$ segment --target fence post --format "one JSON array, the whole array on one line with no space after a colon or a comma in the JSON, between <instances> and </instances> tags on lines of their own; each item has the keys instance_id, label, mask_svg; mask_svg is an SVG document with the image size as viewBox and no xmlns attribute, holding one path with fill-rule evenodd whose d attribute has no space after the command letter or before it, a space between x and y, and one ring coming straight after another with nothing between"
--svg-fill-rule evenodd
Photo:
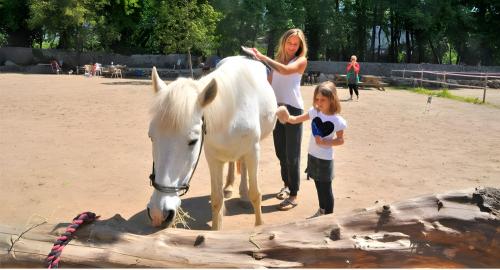
<instances>
[{"instance_id":1,"label":"fence post","mask_svg":"<svg viewBox=\"0 0 500 270\"><path fill-rule=\"evenodd\" d=\"M443 76L444 87L447 89L448 89L448 85L446 79L446 71L444 71Z\"/></svg>"},{"instance_id":2,"label":"fence post","mask_svg":"<svg viewBox=\"0 0 500 270\"><path fill-rule=\"evenodd\" d=\"M420 87L423 88L423 69L421 70L420 79Z\"/></svg>"},{"instance_id":3,"label":"fence post","mask_svg":"<svg viewBox=\"0 0 500 270\"><path fill-rule=\"evenodd\" d=\"M486 90L488 86L488 73L486 73L485 80L485 82L483 92L483 98L482 102L485 103Z\"/></svg>"}]
</instances>

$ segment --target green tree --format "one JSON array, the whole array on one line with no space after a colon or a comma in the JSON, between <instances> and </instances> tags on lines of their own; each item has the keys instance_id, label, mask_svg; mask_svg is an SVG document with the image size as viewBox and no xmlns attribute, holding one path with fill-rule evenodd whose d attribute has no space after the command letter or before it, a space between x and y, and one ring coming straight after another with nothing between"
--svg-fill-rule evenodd
<instances>
[{"instance_id":1,"label":"green tree","mask_svg":"<svg viewBox=\"0 0 500 270\"><path fill-rule=\"evenodd\" d=\"M57 48L66 49L75 48L79 51L83 51L84 43L92 41L92 29L96 22L93 15L93 6L98 8L103 5L101 1L79 0L69 0L65 1L53 0L29 0L30 15L28 21L31 28L42 27L48 36L57 43Z\"/></svg>"},{"instance_id":2,"label":"green tree","mask_svg":"<svg viewBox=\"0 0 500 270\"><path fill-rule=\"evenodd\" d=\"M135 26L134 20L138 20L140 12L139 0L67 0L63 1L57 0L29 0L30 15L28 21L29 25L33 28L43 28L47 38L59 48L64 49L75 49L78 51L91 50L112 49L119 52L123 43L125 48L131 44L127 41L128 33L134 32Z\"/></svg>"},{"instance_id":3,"label":"green tree","mask_svg":"<svg viewBox=\"0 0 500 270\"><path fill-rule=\"evenodd\" d=\"M29 16L29 6L27 0L0 0L0 32L4 37L6 43L11 46L31 47L33 42L39 39L41 29L37 28L30 29L26 20Z\"/></svg>"},{"instance_id":4,"label":"green tree","mask_svg":"<svg viewBox=\"0 0 500 270\"><path fill-rule=\"evenodd\" d=\"M197 50L207 54L215 48L216 44L215 28L221 16L207 1L199 0L172 0L170 1L162 1L159 10L159 16L154 30L155 36L158 40L160 46L165 54L187 52L189 59L190 69L192 68L191 63L191 51Z\"/></svg>"},{"instance_id":5,"label":"green tree","mask_svg":"<svg viewBox=\"0 0 500 270\"><path fill-rule=\"evenodd\" d=\"M267 49L267 56L273 58L276 52L279 39L286 30L293 28L299 28L305 31L306 11L303 0L266 0L265 5L265 20L264 32L266 37Z\"/></svg>"},{"instance_id":6,"label":"green tree","mask_svg":"<svg viewBox=\"0 0 500 270\"><path fill-rule=\"evenodd\" d=\"M164 53L176 53L187 52L193 49L199 50L203 52L208 52L215 47L215 29L217 21L220 19L220 14L213 9L206 1L187 0L172 0L170 1L162 1L154 30L157 38Z\"/></svg>"},{"instance_id":7,"label":"green tree","mask_svg":"<svg viewBox=\"0 0 500 270\"><path fill-rule=\"evenodd\" d=\"M130 0L108 0L102 2L102 7L95 10L95 20L96 22L94 31L99 41L98 47L107 50L119 53L133 53L142 51L136 42L134 34L138 28L138 23L141 19L141 14L143 7L148 1Z\"/></svg>"},{"instance_id":8,"label":"green tree","mask_svg":"<svg viewBox=\"0 0 500 270\"><path fill-rule=\"evenodd\" d=\"M473 41L472 49L477 53L473 56L477 58L477 62L486 65L500 64L500 36L498 33L498 25L500 25L500 2L497 0L474 0L470 1L467 1L467 7L471 10L471 14L473 19L473 30L471 34Z\"/></svg>"}]
</instances>

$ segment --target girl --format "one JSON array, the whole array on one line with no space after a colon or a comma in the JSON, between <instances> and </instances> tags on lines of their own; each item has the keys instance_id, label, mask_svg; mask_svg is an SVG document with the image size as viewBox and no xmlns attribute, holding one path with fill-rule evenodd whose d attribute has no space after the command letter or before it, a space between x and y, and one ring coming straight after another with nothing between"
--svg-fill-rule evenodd
<instances>
[{"instance_id":1,"label":"girl","mask_svg":"<svg viewBox=\"0 0 500 270\"><path fill-rule=\"evenodd\" d=\"M285 121L289 123L301 123L307 120L312 120L311 125L312 135L309 142L307 169L306 168L307 177L314 180L317 192L319 203L319 210L314 216L333 213L334 204L334 200L332 188L332 181L334 177L334 151L333 146L343 145L344 141L344 130L347 126L346 120L339 115L341 108L335 85L333 82L328 81L318 85L315 89L314 94L313 107L309 109L307 113L302 114L298 116L290 116L287 111L280 107L277 114L281 121Z\"/></svg>"},{"instance_id":2,"label":"girl","mask_svg":"<svg viewBox=\"0 0 500 270\"><path fill-rule=\"evenodd\" d=\"M279 105L285 105L291 115L301 115L303 112L303 102L300 90L300 81L307 65L307 46L303 32L299 29L290 29L284 33L280 40L276 59L274 60L260 53L257 49L252 48L256 58L262 61L273 69L268 77L274 91ZM302 123L295 124L281 123L277 122L276 126L273 132L273 137L276 155L280 162L281 172L281 176L284 186L276 195L277 199L284 200L278 206L278 210L288 210L294 208L297 204L296 200L300 181L300 160L302 132Z\"/></svg>"}]
</instances>

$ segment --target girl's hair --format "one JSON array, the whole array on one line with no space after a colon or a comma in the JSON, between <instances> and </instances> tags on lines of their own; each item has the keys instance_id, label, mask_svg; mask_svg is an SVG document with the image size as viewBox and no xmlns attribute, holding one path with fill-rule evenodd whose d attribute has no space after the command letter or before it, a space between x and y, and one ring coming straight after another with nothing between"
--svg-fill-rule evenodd
<instances>
[{"instance_id":1,"label":"girl's hair","mask_svg":"<svg viewBox=\"0 0 500 270\"><path fill-rule=\"evenodd\" d=\"M330 102L330 111L328 111L332 114L337 114L341 112L341 108L340 101L338 97L336 87L334 83L330 81L327 81L320 84L315 88L313 98L313 105L315 108L315 99L318 94L320 94L323 96L328 98Z\"/></svg>"},{"instance_id":2,"label":"girl's hair","mask_svg":"<svg viewBox=\"0 0 500 270\"><path fill-rule=\"evenodd\" d=\"M294 56L299 57L306 56L308 50L305 37L303 31L299 29L295 28L296 29L291 29L285 32L281 37L279 41L278 47L278 51L275 60L281 63L287 63L287 62L292 59L287 59L287 56L285 52L285 45L288 39L292 36L296 36L300 39L300 43L299 48Z\"/></svg>"}]
</instances>

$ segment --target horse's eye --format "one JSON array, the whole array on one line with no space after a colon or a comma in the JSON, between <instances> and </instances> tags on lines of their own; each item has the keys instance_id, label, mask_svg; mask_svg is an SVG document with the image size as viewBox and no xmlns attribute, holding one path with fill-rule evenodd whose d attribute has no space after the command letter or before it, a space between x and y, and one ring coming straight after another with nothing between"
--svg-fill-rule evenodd
<instances>
[{"instance_id":1,"label":"horse's eye","mask_svg":"<svg viewBox=\"0 0 500 270\"><path fill-rule=\"evenodd\" d=\"M198 139L194 139L190 141L189 141L188 145L191 146L195 145L197 143Z\"/></svg>"}]
</instances>

